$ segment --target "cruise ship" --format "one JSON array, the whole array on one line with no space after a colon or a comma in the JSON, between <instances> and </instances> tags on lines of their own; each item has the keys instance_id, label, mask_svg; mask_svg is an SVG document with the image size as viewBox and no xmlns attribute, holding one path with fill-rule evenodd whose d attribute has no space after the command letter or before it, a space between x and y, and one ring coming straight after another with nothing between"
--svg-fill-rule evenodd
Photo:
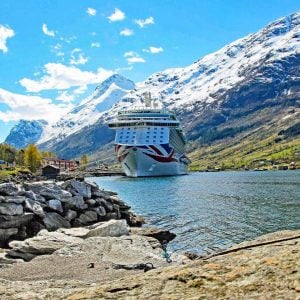
<instances>
[{"instance_id":1,"label":"cruise ship","mask_svg":"<svg viewBox=\"0 0 300 300\"><path fill-rule=\"evenodd\" d=\"M178 120L173 112L167 110L148 107L143 108L123 111L119 112L115 120L108 122L108 126L116 130L115 143L115 149L118 161L120 162L126 175L132 177L157 176L163 176L182 175L186 174L190 161L185 154L185 147L186 141L182 129Z\"/></svg>"}]
</instances>

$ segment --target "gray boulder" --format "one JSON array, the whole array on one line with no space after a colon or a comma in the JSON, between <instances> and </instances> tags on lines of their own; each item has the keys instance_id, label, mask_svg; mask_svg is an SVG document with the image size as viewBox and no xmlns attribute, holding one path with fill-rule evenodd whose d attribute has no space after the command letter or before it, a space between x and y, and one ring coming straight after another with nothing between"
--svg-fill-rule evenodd
<instances>
[{"instance_id":1,"label":"gray boulder","mask_svg":"<svg viewBox=\"0 0 300 300\"><path fill-rule=\"evenodd\" d=\"M18 188L14 183L10 182L8 183L6 183L0 184L0 195L8 196L13 195L14 195L18 192Z\"/></svg>"},{"instance_id":2,"label":"gray boulder","mask_svg":"<svg viewBox=\"0 0 300 300\"><path fill-rule=\"evenodd\" d=\"M8 203L23 204L25 202L26 198L27 197L22 196L18 196L14 195L15 196L7 196L1 197L0 202L1 203Z\"/></svg>"},{"instance_id":3,"label":"gray boulder","mask_svg":"<svg viewBox=\"0 0 300 300\"><path fill-rule=\"evenodd\" d=\"M19 204L11 203L0 203L0 214L7 215L22 215L23 213L23 206Z\"/></svg>"},{"instance_id":4,"label":"gray boulder","mask_svg":"<svg viewBox=\"0 0 300 300\"><path fill-rule=\"evenodd\" d=\"M96 212L99 217L105 217L106 215L106 211L104 207L98 206L100 207L95 207L91 209Z\"/></svg>"},{"instance_id":5,"label":"gray boulder","mask_svg":"<svg viewBox=\"0 0 300 300\"><path fill-rule=\"evenodd\" d=\"M48 207L53 210L57 212L63 213L61 212L63 212L63 208L61 202L59 200L53 199L51 200L49 200L48 203Z\"/></svg>"},{"instance_id":6,"label":"gray boulder","mask_svg":"<svg viewBox=\"0 0 300 300\"><path fill-rule=\"evenodd\" d=\"M113 205L107 201L102 198L96 198L95 200L99 206L100 206L104 207L107 212L112 212L113 210Z\"/></svg>"},{"instance_id":7,"label":"gray boulder","mask_svg":"<svg viewBox=\"0 0 300 300\"><path fill-rule=\"evenodd\" d=\"M79 220L81 223L81 224L85 225L90 224L97 221L98 216L96 212L90 210L85 212L79 216Z\"/></svg>"},{"instance_id":8,"label":"gray boulder","mask_svg":"<svg viewBox=\"0 0 300 300\"><path fill-rule=\"evenodd\" d=\"M33 191L36 194L38 194L42 196L47 200L56 199L63 201L68 201L68 199L72 196L68 191L64 191L61 187L56 184L52 182L46 182L25 183L24 185L25 189Z\"/></svg>"},{"instance_id":9,"label":"gray boulder","mask_svg":"<svg viewBox=\"0 0 300 300\"><path fill-rule=\"evenodd\" d=\"M127 224L125 220L109 220L111 221L98 223L87 227L91 230L90 231L87 236L90 237L99 236L104 237L108 236L113 237L118 237L124 235L129 235L129 230Z\"/></svg>"},{"instance_id":10,"label":"gray boulder","mask_svg":"<svg viewBox=\"0 0 300 300\"><path fill-rule=\"evenodd\" d=\"M33 258L38 255L50 254L59 249L67 245L71 245L79 243L83 240L80 238L65 234L61 232L50 232L46 230L41 230L37 236L28 239L24 241L13 241L8 244L12 249L8 251L8 255L12 257L19 257L24 259L27 261Z\"/></svg>"},{"instance_id":11,"label":"gray boulder","mask_svg":"<svg viewBox=\"0 0 300 300\"><path fill-rule=\"evenodd\" d=\"M25 206L24 207L26 211L29 211L42 218L45 216L45 212L44 212L43 208L39 202L31 199L27 198L25 202Z\"/></svg>"},{"instance_id":12,"label":"gray boulder","mask_svg":"<svg viewBox=\"0 0 300 300\"><path fill-rule=\"evenodd\" d=\"M66 204L66 207L71 209L78 210L84 210L88 208L88 205L84 202L83 197L84 196L78 195L77 196L73 196Z\"/></svg>"},{"instance_id":13,"label":"gray boulder","mask_svg":"<svg viewBox=\"0 0 300 300\"><path fill-rule=\"evenodd\" d=\"M65 219L68 221L70 221L76 218L77 216L77 212L73 210L69 209L66 214Z\"/></svg>"},{"instance_id":14,"label":"gray boulder","mask_svg":"<svg viewBox=\"0 0 300 300\"><path fill-rule=\"evenodd\" d=\"M46 204L46 199L40 195L34 193L34 192L30 190L28 191L21 191L17 194L21 196L25 196L25 197L33 200L44 204L45 202Z\"/></svg>"},{"instance_id":15,"label":"gray boulder","mask_svg":"<svg viewBox=\"0 0 300 300\"><path fill-rule=\"evenodd\" d=\"M18 228L21 226L28 224L33 218L33 214L31 213L25 213L25 214L17 216L0 215L0 228L4 228L2 229L9 228Z\"/></svg>"},{"instance_id":16,"label":"gray boulder","mask_svg":"<svg viewBox=\"0 0 300 300\"><path fill-rule=\"evenodd\" d=\"M43 217L43 222L45 225L46 229L50 230L48 231L53 231L58 229L59 228L63 227L64 228L69 228L71 227L70 223L61 216L58 214L54 212L50 212L52 213L46 213L44 219Z\"/></svg>"},{"instance_id":17,"label":"gray boulder","mask_svg":"<svg viewBox=\"0 0 300 300\"><path fill-rule=\"evenodd\" d=\"M17 234L18 233L18 229L16 228L9 228L5 229L0 229L0 244L2 244L6 242L10 237Z\"/></svg>"},{"instance_id":18,"label":"gray boulder","mask_svg":"<svg viewBox=\"0 0 300 300\"><path fill-rule=\"evenodd\" d=\"M73 195L80 195L84 197L82 198L89 199L91 198L91 186L85 182L80 182L73 179L74 180L70 180L70 182L71 190L70 190Z\"/></svg>"}]
</instances>

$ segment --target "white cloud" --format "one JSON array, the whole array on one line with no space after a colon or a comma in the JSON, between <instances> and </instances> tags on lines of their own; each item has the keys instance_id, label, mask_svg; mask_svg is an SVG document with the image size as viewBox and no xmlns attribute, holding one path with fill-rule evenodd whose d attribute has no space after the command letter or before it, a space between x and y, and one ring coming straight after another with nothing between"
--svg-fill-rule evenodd
<instances>
[{"instance_id":1,"label":"white cloud","mask_svg":"<svg viewBox=\"0 0 300 300\"><path fill-rule=\"evenodd\" d=\"M146 27L144 26L154 24L154 18L151 16L145 19L139 19L135 20L135 23L139 25L140 27L141 28Z\"/></svg>"},{"instance_id":2,"label":"white cloud","mask_svg":"<svg viewBox=\"0 0 300 300\"><path fill-rule=\"evenodd\" d=\"M100 43L98 42L92 42L91 45L92 48L100 48Z\"/></svg>"},{"instance_id":3,"label":"white cloud","mask_svg":"<svg viewBox=\"0 0 300 300\"><path fill-rule=\"evenodd\" d=\"M151 46L147 49L143 49L143 53L144 52L155 54L163 52L163 48L161 47L157 47Z\"/></svg>"},{"instance_id":4,"label":"white cloud","mask_svg":"<svg viewBox=\"0 0 300 300\"><path fill-rule=\"evenodd\" d=\"M130 29L126 28L120 31L120 35L125 36L130 36L134 34L134 31Z\"/></svg>"},{"instance_id":5,"label":"white cloud","mask_svg":"<svg viewBox=\"0 0 300 300\"><path fill-rule=\"evenodd\" d=\"M56 101L57 100L67 103L72 102L74 99L74 95L72 94L70 94L66 91L59 91L59 95L56 97Z\"/></svg>"},{"instance_id":6,"label":"white cloud","mask_svg":"<svg viewBox=\"0 0 300 300\"><path fill-rule=\"evenodd\" d=\"M133 68L132 64L131 66L125 67L116 68L115 71L115 73L118 73L124 71L131 71Z\"/></svg>"},{"instance_id":7,"label":"white cloud","mask_svg":"<svg viewBox=\"0 0 300 300\"><path fill-rule=\"evenodd\" d=\"M27 91L32 92L39 92L45 90L53 90L51 89L63 90L67 89L71 87L93 84L101 82L113 74L113 72L102 68L99 68L96 72L82 71L78 68L73 66L67 66L60 63L49 63L44 66L44 74L39 80L35 80L24 78L20 80L20 84L25 87Z\"/></svg>"},{"instance_id":8,"label":"white cloud","mask_svg":"<svg viewBox=\"0 0 300 300\"><path fill-rule=\"evenodd\" d=\"M72 50L71 55L70 64L73 65L79 65L86 64L88 62L88 58L84 56L84 54L82 50L78 48L74 48L76 49Z\"/></svg>"},{"instance_id":9,"label":"white cloud","mask_svg":"<svg viewBox=\"0 0 300 300\"><path fill-rule=\"evenodd\" d=\"M56 105L52 103L51 99L46 98L42 98L38 96L24 95L12 93L0 88L0 102L6 104L11 109L3 113L0 110L0 120L5 122L12 121L17 121L21 119L33 120L36 119L44 119L50 122L55 122L72 107L69 105Z\"/></svg>"},{"instance_id":10,"label":"white cloud","mask_svg":"<svg viewBox=\"0 0 300 300\"><path fill-rule=\"evenodd\" d=\"M127 51L129 52L125 52L123 56L124 56L129 64L138 63L144 63L147 61L141 57L140 57L138 53L131 51Z\"/></svg>"},{"instance_id":11,"label":"white cloud","mask_svg":"<svg viewBox=\"0 0 300 300\"><path fill-rule=\"evenodd\" d=\"M55 31L53 31L49 30L46 24L44 23L42 26L42 30L44 34L49 36L54 37L55 35Z\"/></svg>"},{"instance_id":12,"label":"white cloud","mask_svg":"<svg viewBox=\"0 0 300 300\"><path fill-rule=\"evenodd\" d=\"M113 14L108 17L108 18L110 21L111 22L121 21L125 19L125 13L120 10L117 8L115 8L115 10Z\"/></svg>"},{"instance_id":13,"label":"white cloud","mask_svg":"<svg viewBox=\"0 0 300 300\"><path fill-rule=\"evenodd\" d=\"M12 38L15 34L13 29L10 28L0 24L0 50L6 53L8 50L6 43L8 38Z\"/></svg>"},{"instance_id":14,"label":"white cloud","mask_svg":"<svg viewBox=\"0 0 300 300\"><path fill-rule=\"evenodd\" d=\"M87 12L87 14L91 16L95 16L97 12L96 9L92 8L88 8L86 12Z\"/></svg>"},{"instance_id":15,"label":"white cloud","mask_svg":"<svg viewBox=\"0 0 300 300\"><path fill-rule=\"evenodd\" d=\"M63 57L65 55L63 51L62 50L62 45L58 43L56 45L52 46L51 47L51 51L58 57Z\"/></svg>"},{"instance_id":16,"label":"white cloud","mask_svg":"<svg viewBox=\"0 0 300 300\"><path fill-rule=\"evenodd\" d=\"M78 88L74 90L74 94L78 94L76 95L82 94L87 91L87 85L83 85Z\"/></svg>"}]
</instances>

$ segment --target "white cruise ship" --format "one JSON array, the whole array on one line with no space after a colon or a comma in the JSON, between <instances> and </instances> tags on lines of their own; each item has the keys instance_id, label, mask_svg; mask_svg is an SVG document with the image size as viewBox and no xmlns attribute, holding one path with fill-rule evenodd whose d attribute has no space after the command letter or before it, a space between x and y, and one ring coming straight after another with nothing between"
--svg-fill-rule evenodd
<instances>
[{"instance_id":1,"label":"white cruise ship","mask_svg":"<svg viewBox=\"0 0 300 300\"><path fill-rule=\"evenodd\" d=\"M187 169L190 161L185 154L185 146L186 142L180 125L174 113L169 110L149 108L145 108L130 110L119 112L116 119L108 123L108 126L116 130L115 143L115 149L118 161L120 162L126 175L131 177L154 176L161 176L182 175L187 174Z\"/></svg>"}]
</instances>

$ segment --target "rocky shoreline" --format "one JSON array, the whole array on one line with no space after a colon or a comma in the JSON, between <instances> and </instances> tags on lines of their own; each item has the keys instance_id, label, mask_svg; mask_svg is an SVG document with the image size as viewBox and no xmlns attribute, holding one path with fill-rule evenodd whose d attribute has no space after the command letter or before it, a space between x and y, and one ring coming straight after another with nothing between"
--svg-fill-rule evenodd
<instances>
[{"instance_id":1,"label":"rocky shoreline","mask_svg":"<svg viewBox=\"0 0 300 300\"><path fill-rule=\"evenodd\" d=\"M130 211L130 207L120 199L114 192L102 190L94 183L72 179L62 182L45 181L33 182L26 182L22 184L16 184L11 182L0 184L0 246L8 246L9 242L13 240L22 240L34 236L43 229L53 231L62 228L80 227L90 225L102 221L107 221L113 219L125 219L129 226L140 226L144 223L142 219Z\"/></svg>"},{"instance_id":2,"label":"rocky shoreline","mask_svg":"<svg viewBox=\"0 0 300 300\"><path fill-rule=\"evenodd\" d=\"M251 242L245 242L226 251L206 257L198 257L167 252L166 244L175 238L175 234L156 228L140 227L144 221L134 214L126 204L113 192L102 190L93 183L71 179L61 183L49 181L19 184L7 183L0 185L0 238L2 245L0 252L0 299L7 299L258 299L300 299L300 230L280 232L263 236Z\"/></svg>"}]
</instances>

